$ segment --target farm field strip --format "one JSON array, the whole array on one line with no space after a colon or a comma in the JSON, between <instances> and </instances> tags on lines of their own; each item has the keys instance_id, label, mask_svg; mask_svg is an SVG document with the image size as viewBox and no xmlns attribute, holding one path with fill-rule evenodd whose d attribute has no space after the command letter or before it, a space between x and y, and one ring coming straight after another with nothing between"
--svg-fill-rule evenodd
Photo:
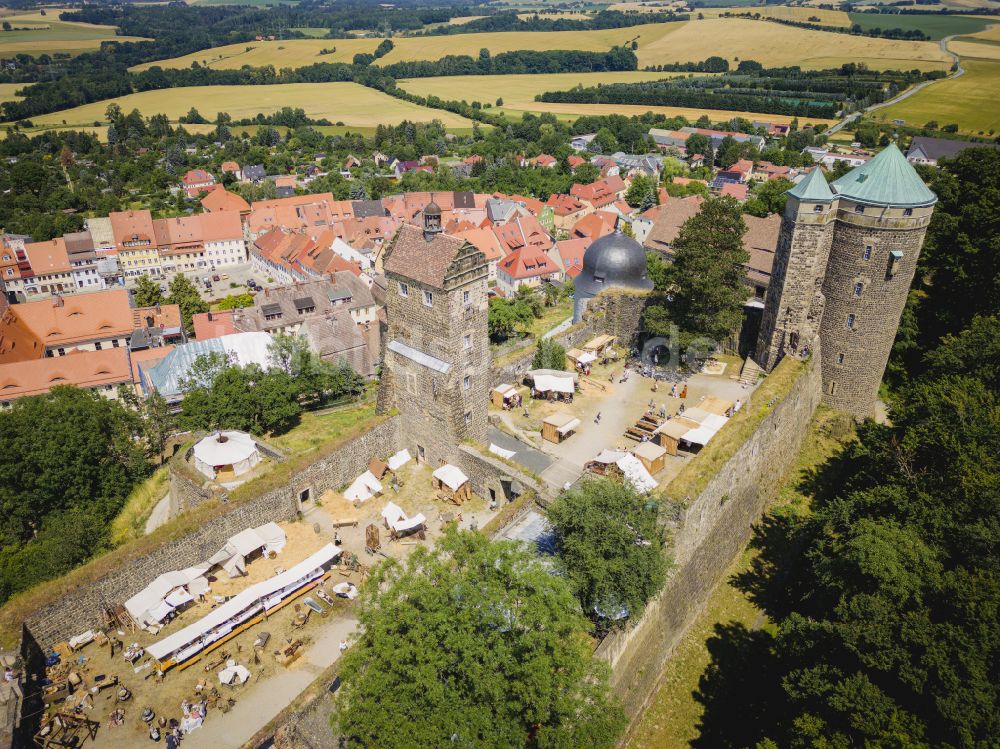
<instances>
[{"instance_id":1,"label":"farm field strip","mask_svg":"<svg viewBox=\"0 0 1000 749\"><path fill-rule=\"evenodd\" d=\"M951 51L960 55L964 62L970 58L979 59L995 60L1000 61L1000 42L992 42L992 40L981 40L977 41L953 41L949 42L948 46Z\"/></svg>"},{"instance_id":2,"label":"farm field strip","mask_svg":"<svg viewBox=\"0 0 1000 749\"><path fill-rule=\"evenodd\" d=\"M858 24L864 29L883 28L900 28L906 30L920 30L935 40L957 34L969 34L984 30L990 23L987 19L973 16L936 14L935 15L882 13L878 14L853 12L849 14L851 24Z\"/></svg>"},{"instance_id":3,"label":"farm field strip","mask_svg":"<svg viewBox=\"0 0 1000 749\"><path fill-rule=\"evenodd\" d=\"M807 7L775 5L747 8L707 8L698 10L707 18L715 18L724 13L737 13L750 12L766 17L808 23L817 23L822 25L847 27L851 25L851 20L846 12Z\"/></svg>"},{"instance_id":4,"label":"farm field strip","mask_svg":"<svg viewBox=\"0 0 1000 749\"><path fill-rule=\"evenodd\" d=\"M2 83L0 86L0 102L9 101L13 101L22 98L15 95L15 92L29 84L21 83Z\"/></svg>"},{"instance_id":5,"label":"farm field strip","mask_svg":"<svg viewBox=\"0 0 1000 749\"><path fill-rule=\"evenodd\" d=\"M769 66L799 65L812 69L838 66L846 62L864 62L874 69L903 69L946 70L952 61L935 42L880 39L825 32L745 19L708 18L699 20L580 32L505 32L394 38L395 48L379 62L385 64L407 60L435 60L447 55L478 56L480 49L487 48L495 55L505 51L569 49L587 51L601 51L637 38L638 44L639 67L677 62L700 61L711 55L725 56L734 66L738 60L753 59ZM356 52L373 52L378 39L310 39L235 44L200 51L185 56L143 64L137 70L159 65L164 68L187 68L194 62L218 69L238 69L244 65L292 68L322 62L349 62ZM335 54L319 55L320 49L336 47Z\"/></svg>"},{"instance_id":6,"label":"farm field strip","mask_svg":"<svg viewBox=\"0 0 1000 749\"><path fill-rule=\"evenodd\" d=\"M105 109L114 101L127 113L136 108L146 117L162 112L174 123L194 106L208 119L214 119L216 112L227 112L236 120L253 117L258 113L270 114L284 107L302 108L311 119L327 118L332 122L343 122L345 126L368 127L408 120L426 122L437 119L450 127L471 127L470 121L452 113L423 107L391 97L378 91L349 82L252 86L212 86L177 88L146 91L108 100L104 100L32 118L33 123L40 126L91 125L105 122Z\"/></svg>"},{"instance_id":7,"label":"farm field strip","mask_svg":"<svg viewBox=\"0 0 1000 749\"><path fill-rule=\"evenodd\" d=\"M986 59L964 58L961 63L967 72L960 77L934 83L901 102L877 111L876 118L885 120L902 119L908 124L921 125L933 119L942 125L954 123L959 125L961 131L974 134L1000 131L1000 108L997 104L996 92L1000 90L1000 61ZM986 47L990 45L976 45Z\"/></svg>"},{"instance_id":8,"label":"farm field strip","mask_svg":"<svg viewBox=\"0 0 1000 749\"><path fill-rule=\"evenodd\" d=\"M16 30L0 32L0 57L12 56L19 53L34 54L65 52L78 52L86 50L98 49L102 41L142 41L143 37L116 36L114 27L110 26L73 22L63 22L58 19L58 13L67 9L50 9L44 16L39 12L21 13L4 17L5 21L10 23Z\"/></svg>"}]
</instances>

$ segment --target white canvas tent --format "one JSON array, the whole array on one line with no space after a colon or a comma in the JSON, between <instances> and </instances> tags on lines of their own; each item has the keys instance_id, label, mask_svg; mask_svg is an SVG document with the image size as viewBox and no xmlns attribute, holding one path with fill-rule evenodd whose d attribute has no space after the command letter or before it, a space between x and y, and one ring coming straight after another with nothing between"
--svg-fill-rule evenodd
<instances>
[{"instance_id":1,"label":"white canvas tent","mask_svg":"<svg viewBox=\"0 0 1000 749\"><path fill-rule=\"evenodd\" d=\"M407 449L403 449L390 457L387 462L388 468L394 472L411 460L411 455Z\"/></svg>"},{"instance_id":2,"label":"white canvas tent","mask_svg":"<svg viewBox=\"0 0 1000 749\"><path fill-rule=\"evenodd\" d=\"M218 472L231 470L234 476L241 476L249 471L261 461L256 443L250 435L236 431L221 431L203 438L193 447L193 454L197 470L209 478L216 478Z\"/></svg>"},{"instance_id":3,"label":"white canvas tent","mask_svg":"<svg viewBox=\"0 0 1000 749\"><path fill-rule=\"evenodd\" d=\"M239 626L264 611L274 608L289 595L323 574L328 564L342 552L332 544L328 544L308 558L288 570L269 579L250 586L225 603L212 610L199 620L147 648L147 653L164 667L181 663L230 633Z\"/></svg>"},{"instance_id":4,"label":"white canvas tent","mask_svg":"<svg viewBox=\"0 0 1000 749\"><path fill-rule=\"evenodd\" d=\"M397 505L390 500L382 510L381 515L387 526L390 527L395 523L401 519L405 519L407 514Z\"/></svg>"},{"instance_id":5,"label":"white canvas tent","mask_svg":"<svg viewBox=\"0 0 1000 749\"><path fill-rule=\"evenodd\" d=\"M352 501L364 502L382 493L383 489L382 485L371 471L365 471L352 483L344 493L345 498Z\"/></svg>"},{"instance_id":6,"label":"white canvas tent","mask_svg":"<svg viewBox=\"0 0 1000 749\"><path fill-rule=\"evenodd\" d=\"M468 482L468 478L458 467L451 464L445 464L434 471L432 476L440 481L453 491L456 491Z\"/></svg>"},{"instance_id":7,"label":"white canvas tent","mask_svg":"<svg viewBox=\"0 0 1000 749\"><path fill-rule=\"evenodd\" d=\"M262 549L266 555L272 552L279 553L285 546L286 538L283 530L273 521L257 528L249 528L231 537L220 551L207 560L210 565L220 565L232 578L245 572L245 558Z\"/></svg>"},{"instance_id":8,"label":"white canvas tent","mask_svg":"<svg viewBox=\"0 0 1000 749\"><path fill-rule=\"evenodd\" d=\"M575 390L574 381L572 377L567 373L566 377L549 374L536 374L533 378L533 386L536 391L544 393L553 392L564 394L573 394Z\"/></svg>"},{"instance_id":9,"label":"white canvas tent","mask_svg":"<svg viewBox=\"0 0 1000 749\"><path fill-rule=\"evenodd\" d=\"M654 490L658 484L638 458L631 454L626 454L615 462L624 475L626 481L632 485L639 492L648 492Z\"/></svg>"},{"instance_id":10,"label":"white canvas tent","mask_svg":"<svg viewBox=\"0 0 1000 749\"><path fill-rule=\"evenodd\" d=\"M204 573L208 571L211 565L205 564L200 566L164 573L155 579L141 591L125 602L125 608L139 625L156 624L182 603L171 604L168 599L174 591L190 584L199 578L204 581Z\"/></svg>"}]
</instances>

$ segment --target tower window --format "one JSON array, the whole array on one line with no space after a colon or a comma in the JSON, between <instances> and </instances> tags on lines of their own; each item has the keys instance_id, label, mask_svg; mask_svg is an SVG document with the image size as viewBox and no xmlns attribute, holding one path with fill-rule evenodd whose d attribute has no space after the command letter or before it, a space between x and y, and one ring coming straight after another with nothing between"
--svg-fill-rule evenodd
<instances>
[{"instance_id":1,"label":"tower window","mask_svg":"<svg viewBox=\"0 0 1000 749\"><path fill-rule=\"evenodd\" d=\"M836 393L837 385L836 381L831 381L828 386L828 394L833 395Z\"/></svg>"},{"instance_id":2,"label":"tower window","mask_svg":"<svg viewBox=\"0 0 1000 749\"><path fill-rule=\"evenodd\" d=\"M428 291L423 291L423 304L429 307L433 306L433 293Z\"/></svg>"},{"instance_id":3,"label":"tower window","mask_svg":"<svg viewBox=\"0 0 1000 749\"><path fill-rule=\"evenodd\" d=\"M821 213L824 207L820 204L815 204L813 207L813 212L816 213Z\"/></svg>"},{"instance_id":4,"label":"tower window","mask_svg":"<svg viewBox=\"0 0 1000 749\"><path fill-rule=\"evenodd\" d=\"M911 208L905 208L903 212L904 217L909 217L913 215L913 209Z\"/></svg>"},{"instance_id":5,"label":"tower window","mask_svg":"<svg viewBox=\"0 0 1000 749\"><path fill-rule=\"evenodd\" d=\"M472 421L472 416L471 412L466 412L464 415L464 422L466 426L470 425Z\"/></svg>"},{"instance_id":6,"label":"tower window","mask_svg":"<svg viewBox=\"0 0 1000 749\"><path fill-rule=\"evenodd\" d=\"M864 249L863 256L863 260L870 260L873 248L872 245L866 245Z\"/></svg>"},{"instance_id":7,"label":"tower window","mask_svg":"<svg viewBox=\"0 0 1000 749\"><path fill-rule=\"evenodd\" d=\"M858 298L861 296L863 288L863 283L856 283L854 287L854 297Z\"/></svg>"},{"instance_id":8,"label":"tower window","mask_svg":"<svg viewBox=\"0 0 1000 749\"><path fill-rule=\"evenodd\" d=\"M471 292L467 290L463 292L463 304L468 306L471 302Z\"/></svg>"},{"instance_id":9,"label":"tower window","mask_svg":"<svg viewBox=\"0 0 1000 749\"><path fill-rule=\"evenodd\" d=\"M856 321L855 314L851 313L847 315L847 329L853 330L855 326L855 319Z\"/></svg>"},{"instance_id":10,"label":"tower window","mask_svg":"<svg viewBox=\"0 0 1000 749\"><path fill-rule=\"evenodd\" d=\"M471 335L467 335L463 336L463 348L467 350L472 348L472 339Z\"/></svg>"},{"instance_id":11,"label":"tower window","mask_svg":"<svg viewBox=\"0 0 1000 749\"><path fill-rule=\"evenodd\" d=\"M838 365L840 365L844 364L845 358L845 354L843 353L838 353L837 357L837 361Z\"/></svg>"},{"instance_id":12,"label":"tower window","mask_svg":"<svg viewBox=\"0 0 1000 749\"><path fill-rule=\"evenodd\" d=\"M399 292L400 296L404 297L408 297L409 293L408 283L400 282L399 285Z\"/></svg>"},{"instance_id":13,"label":"tower window","mask_svg":"<svg viewBox=\"0 0 1000 749\"><path fill-rule=\"evenodd\" d=\"M865 212L865 208L863 205L859 204L855 206L855 213L862 214Z\"/></svg>"},{"instance_id":14,"label":"tower window","mask_svg":"<svg viewBox=\"0 0 1000 749\"><path fill-rule=\"evenodd\" d=\"M464 377L463 382L463 389L468 390L470 389L471 385L471 377L467 375L467 376Z\"/></svg>"}]
</instances>

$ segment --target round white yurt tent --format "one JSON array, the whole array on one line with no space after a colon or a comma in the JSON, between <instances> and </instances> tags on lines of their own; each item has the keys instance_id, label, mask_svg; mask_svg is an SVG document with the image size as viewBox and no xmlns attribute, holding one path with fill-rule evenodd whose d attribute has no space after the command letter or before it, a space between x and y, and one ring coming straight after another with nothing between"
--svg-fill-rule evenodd
<instances>
[{"instance_id":1,"label":"round white yurt tent","mask_svg":"<svg viewBox=\"0 0 1000 749\"><path fill-rule=\"evenodd\" d=\"M231 478L241 476L251 470L262 460L256 443L250 435L237 431L218 431L200 440L193 448L193 454L197 470L209 478L214 479L222 477Z\"/></svg>"}]
</instances>

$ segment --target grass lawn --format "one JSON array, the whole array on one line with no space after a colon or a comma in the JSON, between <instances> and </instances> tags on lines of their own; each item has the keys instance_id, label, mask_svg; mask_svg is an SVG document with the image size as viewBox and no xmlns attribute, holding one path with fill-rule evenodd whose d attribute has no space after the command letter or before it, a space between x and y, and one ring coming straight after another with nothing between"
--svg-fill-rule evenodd
<instances>
[{"instance_id":1,"label":"grass lawn","mask_svg":"<svg viewBox=\"0 0 1000 749\"><path fill-rule=\"evenodd\" d=\"M143 37L116 36L115 28L111 26L59 21L58 16L61 9L47 9L45 17L35 12L5 16L4 20L13 26L14 30L0 32L0 57L11 57L19 53L35 55L46 53L67 53L74 54L99 48L102 41L110 40L127 41L141 41Z\"/></svg>"},{"instance_id":2,"label":"grass lawn","mask_svg":"<svg viewBox=\"0 0 1000 749\"><path fill-rule=\"evenodd\" d=\"M328 441L338 437L356 424L372 417L375 411L374 401L360 405L354 404L322 412L313 413L309 412L303 414L300 423L288 432L278 436L270 436L266 438L268 442L289 455L298 455L309 451Z\"/></svg>"},{"instance_id":3,"label":"grass lawn","mask_svg":"<svg viewBox=\"0 0 1000 749\"><path fill-rule=\"evenodd\" d=\"M115 546L144 535L146 522L155 506L166 494L169 488L169 472L165 466L158 469L145 481L132 491L122 509L111 525L111 544Z\"/></svg>"},{"instance_id":4,"label":"grass lawn","mask_svg":"<svg viewBox=\"0 0 1000 749\"><path fill-rule=\"evenodd\" d=\"M957 78L932 84L904 101L876 112L878 120L902 119L908 124L920 126L933 119L943 125L954 123L959 125L960 131L972 134L1000 131L1000 108L997 104L996 92L1000 90L1000 61L984 59L963 59L962 63L967 73ZM975 45L985 47L989 45Z\"/></svg>"},{"instance_id":5,"label":"grass lawn","mask_svg":"<svg viewBox=\"0 0 1000 749\"><path fill-rule=\"evenodd\" d=\"M573 315L573 303L572 299L567 299L562 301L551 307L543 307L541 317L535 320L529 335L536 337L540 337L559 324Z\"/></svg>"},{"instance_id":6,"label":"grass lawn","mask_svg":"<svg viewBox=\"0 0 1000 749\"><path fill-rule=\"evenodd\" d=\"M471 127L470 121L452 113L418 106L389 96L373 89L348 82L253 86L214 86L175 88L140 92L111 100L104 100L32 118L35 125L92 125L96 122L104 123L104 112L111 101L117 102L126 113L136 108L146 117L162 112L174 123L194 105L207 119L213 119L217 112L224 111L239 119L255 116L259 112L272 113L284 106L303 108L309 117L343 122L345 126L366 127L400 122L405 119L426 122L437 119L450 127Z\"/></svg>"},{"instance_id":7,"label":"grass lawn","mask_svg":"<svg viewBox=\"0 0 1000 749\"><path fill-rule=\"evenodd\" d=\"M887 29L920 30L936 40L956 34L969 34L985 30L991 22L984 18L966 15L940 14L880 14L852 12L848 14L851 24L859 24L865 31L876 28Z\"/></svg>"},{"instance_id":8,"label":"grass lawn","mask_svg":"<svg viewBox=\"0 0 1000 749\"><path fill-rule=\"evenodd\" d=\"M748 569L755 553L748 548L729 570L724 581L717 586L707 602L704 610L680 642L673 657L668 661L656 693L628 745L630 749L687 749L698 736L698 726L704 707L695 697L701 676L710 663L707 641L715 635L715 627L720 624L739 623L749 628L769 626L761 611L750 602L744 594L728 583L733 576ZM834 453L853 433L849 418L821 406L814 416L794 470L782 487L772 511L801 514L807 511L809 499L799 490L799 482L810 470L818 466Z\"/></svg>"}]
</instances>

